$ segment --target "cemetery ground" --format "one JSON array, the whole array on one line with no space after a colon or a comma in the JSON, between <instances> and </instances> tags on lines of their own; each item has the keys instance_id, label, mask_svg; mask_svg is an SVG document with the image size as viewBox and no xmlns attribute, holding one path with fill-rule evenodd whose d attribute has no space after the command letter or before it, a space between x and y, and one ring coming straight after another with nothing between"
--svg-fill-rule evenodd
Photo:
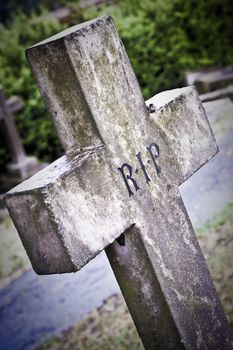
<instances>
[{"instance_id":1,"label":"cemetery ground","mask_svg":"<svg viewBox=\"0 0 233 350\"><path fill-rule=\"evenodd\" d=\"M233 328L233 258L232 254L233 248L233 209L232 182L231 178L233 161L232 140L233 129L232 104L229 99L225 99L204 104L220 148L219 154L205 167L191 178L181 191L186 206L197 233L203 251L216 287L231 325ZM31 339L23 339L19 337L21 327L20 320L20 315L15 314L15 323L12 317L17 308L11 298L17 298L17 292L10 294L30 271L30 264L23 247L8 215L4 215L0 223L0 257L1 277L0 310L6 309L8 320L4 320L1 332L8 326L9 330L8 337L15 337L14 347L4 346L4 349L32 349L40 343L42 339L47 339L40 349L111 349L140 349L141 345L131 318L128 313L123 299L119 294L115 294L104 302L102 306L91 312L88 317L83 316L77 325L71 326L78 321L68 323L63 329L53 329L52 331L44 326L30 331L23 337L31 337ZM33 299L34 307L32 314L38 320L43 309L43 298L37 284L33 284L28 294ZM75 296L73 300L80 305L80 299L76 294L78 290L72 291L68 288L63 290L64 297L71 298L71 293ZM46 293L54 295L57 290L52 288L52 283L48 282L46 286ZM30 319L28 323L36 324L36 320ZM88 289L88 284L85 280L83 287ZM72 310L72 301L67 314ZM36 316L34 310L39 310ZM54 312L53 308L47 312ZM93 283L94 288L98 282ZM26 284L23 289L27 289ZM30 299L28 303L30 309ZM55 335L60 333L60 337Z\"/></svg>"},{"instance_id":2,"label":"cemetery ground","mask_svg":"<svg viewBox=\"0 0 233 350\"><path fill-rule=\"evenodd\" d=\"M1 241L0 248L0 287L1 289L8 284L14 279L18 277L25 271L31 267L30 262L23 247L19 237L15 229L9 216L7 215L0 218L0 230L1 234L0 243Z\"/></svg>"}]
</instances>

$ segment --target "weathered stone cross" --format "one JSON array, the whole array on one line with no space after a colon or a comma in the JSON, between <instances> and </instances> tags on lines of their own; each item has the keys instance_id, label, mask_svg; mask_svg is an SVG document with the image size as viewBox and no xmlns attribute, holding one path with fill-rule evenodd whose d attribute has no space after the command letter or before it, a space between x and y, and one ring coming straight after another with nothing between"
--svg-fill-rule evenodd
<instances>
[{"instance_id":1,"label":"weathered stone cross","mask_svg":"<svg viewBox=\"0 0 233 350\"><path fill-rule=\"evenodd\" d=\"M54 119L62 144L67 151L65 155L43 170L8 193L6 203L35 270L40 274L71 272L78 270L101 251L105 249L134 321L146 349L233 349L233 342L231 332L212 282L204 259L177 187L210 159L217 151L215 140L195 88L190 87L162 93L147 102L156 106L157 111L150 114L146 107L133 71L111 17L103 17L71 28L28 49L27 56L42 94Z\"/></svg>"}]
</instances>

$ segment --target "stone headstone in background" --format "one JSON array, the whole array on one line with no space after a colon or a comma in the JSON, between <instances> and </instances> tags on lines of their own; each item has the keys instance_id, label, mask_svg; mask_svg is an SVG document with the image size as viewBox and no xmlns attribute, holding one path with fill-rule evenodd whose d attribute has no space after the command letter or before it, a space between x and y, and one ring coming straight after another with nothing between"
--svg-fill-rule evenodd
<instances>
[{"instance_id":1,"label":"stone headstone in background","mask_svg":"<svg viewBox=\"0 0 233 350\"><path fill-rule=\"evenodd\" d=\"M137 328L146 349L160 348L165 349L231 348L233 343L231 333L211 280L208 270L177 187L210 159L217 151L215 140L195 89L191 87L162 93L147 102L155 107L154 112L149 115L133 72L111 17L102 18L79 25L42 42L28 50L28 57L42 94L54 119L62 143L67 154L7 194L6 200L9 210L36 271L40 273L58 273L78 270L105 247L109 259Z\"/></svg>"},{"instance_id":2,"label":"stone headstone in background","mask_svg":"<svg viewBox=\"0 0 233 350\"><path fill-rule=\"evenodd\" d=\"M186 72L185 76L186 82L189 85L193 85L193 84L197 87L199 94L203 94L224 88L233 83L233 66L228 66L230 67L220 68L209 68L203 69L196 71L190 72Z\"/></svg>"},{"instance_id":3,"label":"stone headstone in background","mask_svg":"<svg viewBox=\"0 0 233 350\"><path fill-rule=\"evenodd\" d=\"M115 0L80 0L79 5L82 8L86 8L94 6L98 8L99 7L102 5L107 5L112 4L117 1Z\"/></svg>"},{"instance_id":4,"label":"stone headstone in background","mask_svg":"<svg viewBox=\"0 0 233 350\"><path fill-rule=\"evenodd\" d=\"M38 162L36 158L27 156L26 154L19 135L15 125L12 113L15 113L23 108L23 103L19 97L13 96L10 99L6 100L5 99L3 91L3 87L0 86L0 122L3 129L6 143L6 146L10 152L11 162L6 165L6 174L0 174L0 191L2 192L7 191L14 186L18 184L45 166L45 164Z\"/></svg>"},{"instance_id":5,"label":"stone headstone in background","mask_svg":"<svg viewBox=\"0 0 233 350\"><path fill-rule=\"evenodd\" d=\"M204 94L200 95L200 98L203 103L221 99L228 98L229 97L232 101L233 99L233 85L232 85L227 86L227 87L210 92L208 92Z\"/></svg>"}]
</instances>

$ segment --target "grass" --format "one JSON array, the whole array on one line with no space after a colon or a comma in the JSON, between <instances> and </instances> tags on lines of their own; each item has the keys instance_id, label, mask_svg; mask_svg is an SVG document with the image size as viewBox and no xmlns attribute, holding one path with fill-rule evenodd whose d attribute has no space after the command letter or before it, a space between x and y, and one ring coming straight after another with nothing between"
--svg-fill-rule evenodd
<instances>
[{"instance_id":1,"label":"grass","mask_svg":"<svg viewBox=\"0 0 233 350\"><path fill-rule=\"evenodd\" d=\"M22 244L18 234L8 214L0 219L0 288L5 287L12 279L17 277L24 271L28 269L31 265L29 261L28 257Z\"/></svg>"},{"instance_id":2,"label":"grass","mask_svg":"<svg viewBox=\"0 0 233 350\"><path fill-rule=\"evenodd\" d=\"M214 220L208 222L200 228L197 232L201 247L205 257L214 282L216 288L231 326L233 329L233 203L229 203L225 208Z\"/></svg>"},{"instance_id":3,"label":"grass","mask_svg":"<svg viewBox=\"0 0 233 350\"><path fill-rule=\"evenodd\" d=\"M57 350L101 350L142 350L144 349L133 322L129 314L122 296L117 294L115 294L106 300L102 306L91 313L85 320L80 322L74 327L64 332L59 336L45 340L44 343L37 349L44 350L50 349Z\"/></svg>"},{"instance_id":4,"label":"grass","mask_svg":"<svg viewBox=\"0 0 233 350\"><path fill-rule=\"evenodd\" d=\"M83 320L70 329L57 336L44 341L38 350L108 350L142 350L143 347L122 296L120 295L114 295L106 300L102 306L90 314ZM208 222L197 230L197 235L217 290L224 308L226 314L232 328L233 328L233 235L233 203L231 203L214 219Z\"/></svg>"}]
</instances>

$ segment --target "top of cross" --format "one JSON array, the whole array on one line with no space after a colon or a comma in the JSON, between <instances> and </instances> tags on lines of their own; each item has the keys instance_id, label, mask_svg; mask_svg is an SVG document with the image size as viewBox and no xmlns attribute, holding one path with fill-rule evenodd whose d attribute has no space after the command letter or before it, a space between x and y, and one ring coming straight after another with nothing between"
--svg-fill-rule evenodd
<instances>
[{"instance_id":1,"label":"top of cross","mask_svg":"<svg viewBox=\"0 0 233 350\"><path fill-rule=\"evenodd\" d=\"M71 34L72 35L76 34L74 33L79 33L80 35L81 29L82 29L88 26L95 25L93 26L98 25L99 21L100 21L103 19L112 18L109 16L104 16L95 20L91 20L75 25L64 30L48 38L37 43L32 46L31 47L41 46L50 42L52 42L62 38L67 37Z\"/></svg>"}]
</instances>

